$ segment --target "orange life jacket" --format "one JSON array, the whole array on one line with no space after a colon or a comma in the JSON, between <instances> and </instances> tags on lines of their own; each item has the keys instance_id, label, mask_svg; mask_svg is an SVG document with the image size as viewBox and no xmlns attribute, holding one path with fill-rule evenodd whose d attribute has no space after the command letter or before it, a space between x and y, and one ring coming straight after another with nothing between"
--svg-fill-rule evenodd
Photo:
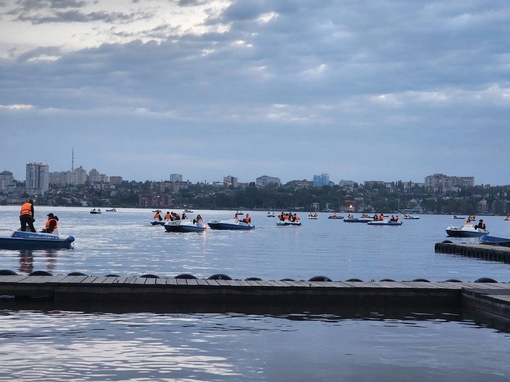
<instances>
[{"instance_id":1,"label":"orange life jacket","mask_svg":"<svg viewBox=\"0 0 510 382\"><path fill-rule=\"evenodd\" d=\"M25 202L21 207L20 215L28 215L32 216L32 204L28 202Z\"/></svg>"},{"instance_id":2,"label":"orange life jacket","mask_svg":"<svg viewBox=\"0 0 510 382\"><path fill-rule=\"evenodd\" d=\"M54 218L49 218L46 223L46 225L45 227L47 232L50 232L50 224L53 220L55 223L55 224L54 228L52 232L56 229L58 228L58 220Z\"/></svg>"}]
</instances>

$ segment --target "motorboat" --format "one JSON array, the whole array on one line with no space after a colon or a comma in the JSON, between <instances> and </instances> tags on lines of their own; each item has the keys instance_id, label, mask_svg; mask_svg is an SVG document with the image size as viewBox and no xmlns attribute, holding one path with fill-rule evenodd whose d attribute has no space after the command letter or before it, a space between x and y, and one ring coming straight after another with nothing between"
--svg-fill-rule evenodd
<instances>
[{"instance_id":1,"label":"motorboat","mask_svg":"<svg viewBox=\"0 0 510 382\"><path fill-rule=\"evenodd\" d=\"M227 219L225 220L214 220L207 223L211 229L218 230L250 230L256 227L250 223L243 222L242 220L234 219Z\"/></svg>"},{"instance_id":2,"label":"motorboat","mask_svg":"<svg viewBox=\"0 0 510 382\"><path fill-rule=\"evenodd\" d=\"M97 209L95 208L91 210L90 213L91 214L101 214L101 209Z\"/></svg>"},{"instance_id":3,"label":"motorboat","mask_svg":"<svg viewBox=\"0 0 510 382\"><path fill-rule=\"evenodd\" d=\"M164 224L168 221L163 220L160 220L156 219L152 221L151 224L152 225L166 225Z\"/></svg>"},{"instance_id":4,"label":"motorboat","mask_svg":"<svg viewBox=\"0 0 510 382\"><path fill-rule=\"evenodd\" d=\"M338 215L337 216L335 212L333 215L328 216L328 219L335 219L340 220L344 219L344 216Z\"/></svg>"},{"instance_id":5,"label":"motorboat","mask_svg":"<svg viewBox=\"0 0 510 382\"><path fill-rule=\"evenodd\" d=\"M467 218L460 216L454 215L453 214L452 219L459 219L463 220Z\"/></svg>"},{"instance_id":6,"label":"motorboat","mask_svg":"<svg viewBox=\"0 0 510 382\"><path fill-rule=\"evenodd\" d=\"M278 226L301 226L301 221L299 220L293 220L295 221L287 220L278 220L276 224Z\"/></svg>"},{"instance_id":7,"label":"motorboat","mask_svg":"<svg viewBox=\"0 0 510 382\"><path fill-rule=\"evenodd\" d=\"M106 209L106 212L117 212L116 208L112 208L110 209Z\"/></svg>"},{"instance_id":8,"label":"motorboat","mask_svg":"<svg viewBox=\"0 0 510 382\"><path fill-rule=\"evenodd\" d=\"M451 237L479 237L490 234L486 229L478 228L471 224L465 224L461 227L453 226L448 226L446 229L447 235Z\"/></svg>"},{"instance_id":9,"label":"motorboat","mask_svg":"<svg viewBox=\"0 0 510 382\"><path fill-rule=\"evenodd\" d=\"M480 237L480 243L483 244L493 245L497 246L501 246L510 247L510 238L504 238L492 236L485 235Z\"/></svg>"},{"instance_id":10,"label":"motorboat","mask_svg":"<svg viewBox=\"0 0 510 382\"><path fill-rule=\"evenodd\" d=\"M183 220L179 220L167 221L164 225L166 232L202 232L208 227L202 222L198 222L187 219Z\"/></svg>"},{"instance_id":11,"label":"motorboat","mask_svg":"<svg viewBox=\"0 0 510 382\"><path fill-rule=\"evenodd\" d=\"M59 235L58 230L57 230L52 233L45 233L26 231L14 231L9 237L0 237L0 248L7 249L46 249L71 248L73 243L75 240L73 236L69 236L64 238Z\"/></svg>"},{"instance_id":12,"label":"motorboat","mask_svg":"<svg viewBox=\"0 0 510 382\"><path fill-rule=\"evenodd\" d=\"M344 222L351 223L367 223L372 221L373 219L374 218L366 217L359 217L348 216L348 217L343 219Z\"/></svg>"},{"instance_id":13,"label":"motorboat","mask_svg":"<svg viewBox=\"0 0 510 382\"><path fill-rule=\"evenodd\" d=\"M308 218L309 219L313 220L317 220L319 216L318 213L309 213Z\"/></svg>"},{"instance_id":14,"label":"motorboat","mask_svg":"<svg viewBox=\"0 0 510 382\"><path fill-rule=\"evenodd\" d=\"M267 213L267 217L275 217L275 213L270 211Z\"/></svg>"},{"instance_id":15,"label":"motorboat","mask_svg":"<svg viewBox=\"0 0 510 382\"><path fill-rule=\"evenodd\" d=\"M403 219L416 220L420 219L420 217L418 216L408 214L404 214L403 217Z\"/></svg>"},{"instance_id":16,"label":"motorboat","mask_svg":"<svg viewBox=\"0 0 510 382\"><path fill-rule=\"evenodd\" d=\"M368 225L387 226L398 226L402 225L402 221L396 220L374 220L367 222Z\"/></svg>"}]
</instances>

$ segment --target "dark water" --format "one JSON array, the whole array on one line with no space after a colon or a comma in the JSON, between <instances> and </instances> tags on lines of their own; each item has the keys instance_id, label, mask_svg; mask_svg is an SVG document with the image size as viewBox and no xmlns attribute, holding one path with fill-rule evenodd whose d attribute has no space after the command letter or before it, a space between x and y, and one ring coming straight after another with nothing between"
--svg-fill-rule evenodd
<instances>
[{"instance_id":1,"label":"dark water","mask_svg":"<svg viewBox=\"0 0 510 382\"><path fill-rule=\"evenodd\" d=\"M15 311L3 302L0 319L0 380L147 381L325 381L338 380L361 381L481 381L507 381L510 377L507 356L510 349L510 335L455 312L406 312L394 316L381 312L365 312L361 315L313 315L303 312L287 315L133 313L119 314L29 310ZM267 218L265 212L252 212L256 229L250 232L208 231L202 234L166 233L163 227L151 226L152 214L150 210L121 209L116 213L89 214L89 209L36 207L36 226L41 227L49 211L60 216L61 233L76 236L74 250L25 252L0 250L0 269L10 269L22 274L42 269L58 275L76 271L94 275L114 273L125 275L156 274L164 278L186 273L205 278L216 273L225 273L234 278L259 277L268 280L287 278L307 279L320 274L339 281L355 277L366 281L390 278L398 281L422 278L438 281L454 278L469 281L488 276L502 282L510 281L510 265L436 253L433 244L446 239L445 226L463 223L448 216L421 216L421 220L406 220L401 227L374 227L325 219L328 214L321 214L319 220L309 220L304 216L301 228L276 227L275 218ZM6 234L17 226L18 207L1 207L0 212L0 234ZM492 235L510 237L510 224L501 217L483 217ZM199 211L206 220L231 217L232 211Z\"/></svg>"}]
</instances>

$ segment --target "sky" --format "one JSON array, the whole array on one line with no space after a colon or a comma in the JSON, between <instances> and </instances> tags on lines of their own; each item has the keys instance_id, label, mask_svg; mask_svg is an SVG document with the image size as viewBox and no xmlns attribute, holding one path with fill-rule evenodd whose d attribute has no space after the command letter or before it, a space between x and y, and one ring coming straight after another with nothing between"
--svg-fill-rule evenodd
<instances>
[{"instance_id":1,"label":"sky","mask_svg":"<svg viewBox=\"0 0 510 382\"><path fill-rule=\"evenodd\" d=\"M12 171L16 180L25 180L25 164L31 162L47 162L51 171L69 171L73 166L135 181L165 181L174 173L194 183L220 181L228 174L248 183L263 175L278 177L283 181L313 179L313 175L327 173L331 181L423 181L426 176L439 173L451 176L475 176L475 184L508 185L510 181L510 3L506 0L467 0L452 2L429 0L231 0L0 0L0 171Z\"/></svg>"}]
</instances>

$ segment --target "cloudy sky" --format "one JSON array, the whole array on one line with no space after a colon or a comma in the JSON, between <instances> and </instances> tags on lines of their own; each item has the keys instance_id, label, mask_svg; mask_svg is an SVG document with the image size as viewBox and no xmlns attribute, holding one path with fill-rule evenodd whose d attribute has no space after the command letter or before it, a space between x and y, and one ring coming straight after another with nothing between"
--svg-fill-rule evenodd
<instances>
[{"instance_id":1,"label":"cloudy sky","mask_svg":"<svg viewBox=\"0 0 510 382\"><path fill-rule=\"evenodd\" d=\"M246 183L262 175L276 176L285 182L295 179L312 179L314 174L328 173L332 181L398 180L423 182L424 177L438 172L452 176L474 176L476 184L510 185L510 2L504 0L425 1L421 0L59 0L0 0L0 171L10 170L18 180L24 180L26 162L48 162L52 171L70 171L74 148L74 166L132 180L165 180L174 172L193 182L221 180L229 174Z\"/></svg>"}]
</instances>

